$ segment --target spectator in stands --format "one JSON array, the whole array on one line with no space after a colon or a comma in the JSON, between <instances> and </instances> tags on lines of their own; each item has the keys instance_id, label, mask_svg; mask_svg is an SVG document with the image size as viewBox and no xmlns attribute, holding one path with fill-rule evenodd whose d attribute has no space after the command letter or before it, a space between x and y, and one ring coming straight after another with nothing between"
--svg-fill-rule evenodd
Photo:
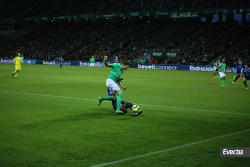
<instances>
[{"instance_id":1,"label":"spectator in stands","mask_svg":"<svg viewBox=\"0 0 250 167\"><path fill-rule=\"evenodd\" d=\"M154 61L154 64L158 64L158 60L156 58Z\"/></svg>"},{"instance_id":2,"label":"spectator in stands","mask_svg":"<svg viewBox=\"0 0 250 167\"><path fill-rule=\"evenodd\" d=\"M17 50L21 51L30 59L44 60L48 59L53 60L62 55L65 60L77 61L88 61L91 55L97 55L97 61L99 56L101 62L104 55L108 55L112 60L117 56L125 61L130 60L134 62L139 59L139 56L150 52L150 49L156 49L160 50L173 49L179 50L178 58L172 58L166 63L171 64L177 63L186 64L207 64L213 59L221 55L226 58L227 64L231 64L233 60L240 56L245 63L249 62L250 35L247 30L250 28L250 23L240 24L234 22L220 23L210 24L205 27L199 24L176 24L176 23L164 25L145 25L103 26L65 27L58 29L49 29L45 31L35 31L28 35L0 46L0 55L11 59ZM152 59L149 63L153 63ZM145 63L148 62L146 58Z\"/></svg>"}]
</instances>

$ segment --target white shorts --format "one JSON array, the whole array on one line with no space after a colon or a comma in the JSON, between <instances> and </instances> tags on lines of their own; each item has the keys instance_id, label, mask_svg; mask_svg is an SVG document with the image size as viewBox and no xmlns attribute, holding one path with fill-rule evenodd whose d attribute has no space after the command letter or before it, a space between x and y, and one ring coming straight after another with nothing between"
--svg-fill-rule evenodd
<instances>
[{"instance_id":1,"label":"white shorts","mask_svg":"<svg viewBox=\"0 0 250 167\"><path fill-rule=\"evenodd\" d=\"M215 67L214 66L214 71L217 71L219 69Z\"/></svg>"},{"instance_id":2,"label":"white shorts","mask_svg":"<svg viewBox=\"0 0 250 167\"><path fill-rule=\"evenodd\" d=\"M223 73L225 72L219 72L220 77L224 77L227 76Z\"/></svg>"},{"instance_id":3,"label":"white shorts","mask_svg":"<svg viewBox=\"0 0 250 167\"><path fill-rule=\"evenodd\" d=\"M111 79L107 79L106 81L106 85L108 88L111 94L116 93L114 92L120 89L118 85L112 80Z\"/></svg>"},{"instance_id":4,"label":"white shorts","mask_svg":"<svg viewBox=\"0 0 250 167\"><path fill-rule=\"evenodd\" d=\"M95 66L95 63L90 63L90 66Z\"/></svg>"}]
</instances>

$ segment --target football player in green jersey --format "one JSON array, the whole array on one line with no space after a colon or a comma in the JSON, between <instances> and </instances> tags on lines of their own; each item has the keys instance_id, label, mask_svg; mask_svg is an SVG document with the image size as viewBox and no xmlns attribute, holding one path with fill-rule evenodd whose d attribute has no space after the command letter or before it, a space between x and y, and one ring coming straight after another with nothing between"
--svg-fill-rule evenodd
<instances>
[{"instance_id":1,"label":"football player in green jersey","mask_svg":"<svg viewBox=\"0 0 250 167\"><path fill-rule=\"evenodd\" d=\"M23 62L24 62L24 55L22 53L21 57ZM24 66L24 63L22 63L22 66Z\"/></svg>"},{"instance_id":2,"label":"football player in green jersey","mask_svg":"<svg viewBox=\"0 0 250 167\"><path fill-rule=\"evenodd\" d=\"M93 55L92 58L90 60L90 67L92 67L92 72L95 65L95 59Z\"/></svg>"},{"instance_id":3,"label":"football player in green jersey","mask_svg":"<svg viewBox=\"0 0 250 167\"><path fill-rule=\"evenodd\" d=\"M218 67L220 63L220 59L219 59L213 64L214 66L214 72L215 70L214 76L218 75L219 73Z\"/></svg>"},{"instance_id":4,"label":"football player in green jersey","mask_svg":"<svg viewBox=\"0 0 250 167\"><path fill-rule=\"evenodd\" d=\"M106 81L106 86L107 86L109 90L112 95L113 96L102 97L98 97L99 102L98 103L99 107L100 105L100 103L104 100L116 100L117 102L117 107L115 113L122 114L125 112L121 111L120 112L120 107L123 95L123 94L120 89L118 85L117 86L117 82L120 77L123 73L123 72L129 68L130 64L129 62L124 62L121 66L119 63L115 64L108 64L107 61L108 57L106 56L104 56L104 65L107 67L112 67L112 69L109 75L107 80ZM126 86L125 88L119 81L118 84L125 90L126 90Z\"/></svg>"},{"instance_id":5,"label":"football player in green jersey","mask_svg":"<svg viewBox=\"0 0 250 167\"><path fill-rule=\"evenodd\" d=\"M214 76L214 81L216 78L224 81L222 82L221 86L226 86L224 84L226 80L226 76L224 72L225 72L225 69L229 69L229 70L233 68L226 68L226 66L225 59L222 59L222 61L218 67L219 71L219 73L220 77L218 77Z\"/></svg>"}]
</instances>

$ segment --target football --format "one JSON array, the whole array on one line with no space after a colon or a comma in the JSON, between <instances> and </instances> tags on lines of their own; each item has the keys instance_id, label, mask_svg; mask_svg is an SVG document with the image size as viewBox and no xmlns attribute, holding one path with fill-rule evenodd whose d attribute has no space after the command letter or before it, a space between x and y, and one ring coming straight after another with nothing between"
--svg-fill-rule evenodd
<instances>
[{"instance_id":1,"label":"football","mask_svg":"<svg viewBox=\"0 0 250 167\"><path fill-rule=\"evenodd\" d=\"M138 105L133 105L132 107L132 111L135 113L139 111L139 109L140 109Z\"/></svg>"}]
</instances>

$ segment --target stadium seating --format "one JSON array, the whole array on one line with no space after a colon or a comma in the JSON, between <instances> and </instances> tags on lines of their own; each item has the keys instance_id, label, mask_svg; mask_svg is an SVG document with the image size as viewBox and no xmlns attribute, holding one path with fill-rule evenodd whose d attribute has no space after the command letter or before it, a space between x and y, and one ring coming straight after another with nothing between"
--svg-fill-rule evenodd
<instances>
[{"instance_id":1,"label":"stadium seating","mask_svg":"<svg viewBox=\"0 0 250 167\"><path fill-rule=\"evenodd\" d=\"M239 24L236 22L232 22L228 23L219 23L211 24L205 27L205 28L186 40L182 42L178 45L175 47L181 50L181 52L179 56L185 59L185 62L194 63L198 63L203 62L201 63L206 64L213 59L217 57L219 57L228 46L238 38L245 33L246 30L249 29L249 24ZM208 56L203 56L206 55Z\"/></svg>"},{"instance_id":2,"label":"stadium seating","mask_svg":"<svg viewBox=\"0 0 250 167\"><path fill-rule=\"evenodd\" d=\"M225 57L227 61L227 64L231 66L236 66L233 62L237 61L239 56L240 57L241 57L244 64L249 64L250 62L249 56L250 44L250 34L248 30L248 33L244 34L242 38L238 41L237 42L233 42L231 43L229 48L221 55L221 57Z\"/></svg>"},{"instance_id":3,"label":"stadium seating","mask_svg":"<svg viewBox=\"0 0 250 167\"><path fill-rule=\"evenodd\" d=\"M233 58L240 56L247 60L249 57L248 52L249 44L249 36L250 34L244 35L246 31L249 31L249 24L239 24L236 22L227 22L229 23L197 24L186 23L181 24L173 23L166 25L144 25L104 26L66 27L59 29L50 29L45 31L36 31L15 41L2 45L0 49L0 55L4 55L4 57L13 58L17 51L22 51L25 55L26 58L35 59L55 59L62 55L65 60L89 61L90 56L95 55L98 62L102 60L103 55L108 55L112 61L117 56L125 60L130 60L133 62L137 59L144 53L149 53L151 49L159 49L163 51L169 49L175 49L180 51L177 59L169 58L166 62L169 64L207 64L212 60L220 56L227 57L229 62Z\"/></svg>"},{"instance_id":4,"label":"stadium seating","mask_svg":"<svg viewBox=\"0 0 250 167\"><path fill-rule=\"evenodd\" d=\"M44 0L46 1L41 1L37 6L26 15L27 17L36 16L45 16L64 15L77 14L110 13L128 12L135 11L156 11L162 3L164 1L159 1L149 0L142 2L144 1L136 0L112 0L108 1L94 0L96 1L90 0L81 1L77 0L73 0L69 1L65 0L61 0L60 2L56 1Z\"/></svg>"}]
</instances>

